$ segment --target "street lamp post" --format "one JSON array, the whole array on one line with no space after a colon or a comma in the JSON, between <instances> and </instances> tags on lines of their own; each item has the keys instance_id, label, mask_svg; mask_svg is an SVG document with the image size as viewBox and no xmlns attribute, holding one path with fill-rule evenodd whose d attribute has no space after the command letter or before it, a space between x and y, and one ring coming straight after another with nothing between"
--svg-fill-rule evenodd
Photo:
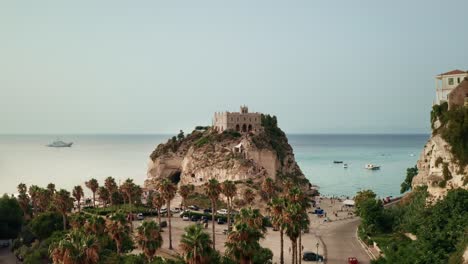
<instances>
[{"instance_id":1,"label":"street lamp post","mask_svg":"<svg viewBox=\"0 0 468 264\"><path fill-rule=\"evenodd\" d=\"M319 244L317 241L316 246L317 249L316 254L316 261L318 264L319 260L319 251L318 253L319 248Z\"/></svg>"}]
</instances>

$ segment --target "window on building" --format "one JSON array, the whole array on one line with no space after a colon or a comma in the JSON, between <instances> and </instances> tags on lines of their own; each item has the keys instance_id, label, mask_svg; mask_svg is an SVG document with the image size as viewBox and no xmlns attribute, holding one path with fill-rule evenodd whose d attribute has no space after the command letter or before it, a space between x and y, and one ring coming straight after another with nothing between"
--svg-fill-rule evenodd
<instances>
[{"instance_id":1,"label":"window on building","mask_svg":"<svg viewBox=\"0 0 468 264\"><path fill-rule=\"evenodd\" d=\"M454 83L454 78L449 78L448 80L448 84L451 85L455 84Z\"/></svg>"},{"instance_id":2,"label":"window on building","mask_svg":"<svg viewBox=\"0 0 468 264\"><path fill-rule=\"evenodd\" d=\"M457 78L458 83L462 82L460 81L460 77Z\"/></svg>"}]
</instances>

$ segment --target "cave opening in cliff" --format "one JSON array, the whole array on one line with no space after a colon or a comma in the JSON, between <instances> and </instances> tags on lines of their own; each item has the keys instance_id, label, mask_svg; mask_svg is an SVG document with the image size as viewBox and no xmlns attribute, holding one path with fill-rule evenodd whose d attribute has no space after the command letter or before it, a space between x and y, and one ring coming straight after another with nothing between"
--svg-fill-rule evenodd
<instances>
[{"instance_id":1,"label":"cave opening in cliff","mask_svg":"<svg viewBox=\"0 0 468 264\"><path fill-rule=\"evenodd\" d=\"M169 178L172 183L177 185L180 181L181 173L181 171L177 171L173 173Z\"/></svg>"}]
</instances>

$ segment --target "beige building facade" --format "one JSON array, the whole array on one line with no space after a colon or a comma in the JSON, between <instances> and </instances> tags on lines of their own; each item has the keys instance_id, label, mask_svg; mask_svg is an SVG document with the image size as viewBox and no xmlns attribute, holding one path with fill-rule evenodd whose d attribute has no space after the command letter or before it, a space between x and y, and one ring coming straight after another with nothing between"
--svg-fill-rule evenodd
<instances>
[{"instance_id":1,"label":"beige building facade","mask_svg":"<svg viewBox=\"0 0 468 264\"><path fill-rule=\"evenodd\" d=\"M468 72L460 70L454 70L449 72L443 73L436 76L436 99L434 104L440 104L448 101L450 92L460 84L464 79L464 78L468 76Z\"/></svg>"},{"instance_id":2,"label":"beige building facade","mask_svg":"<svg viewBox=\"0 0 468 264\"><path fill-rule=\"evenodd\" d=\"M213 128L220 133L227 130L234 130L240 132L253 132L261 130L261 113L256 112L254 113L250 113L247 106L240 106L240 112L215 112L213 119Z\"/></svg>"}]
</instances>

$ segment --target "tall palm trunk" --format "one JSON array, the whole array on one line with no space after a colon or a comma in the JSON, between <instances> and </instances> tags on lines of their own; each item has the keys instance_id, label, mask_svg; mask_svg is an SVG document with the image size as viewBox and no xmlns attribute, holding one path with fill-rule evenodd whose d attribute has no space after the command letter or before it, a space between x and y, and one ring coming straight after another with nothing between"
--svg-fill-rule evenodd
<instances>
[{"instance_id":1,"label":"tall palm trunk","mask_svg":"<svg viewBox=\"0 0 468 264\"><path fill-rule=\"evenodd\" d=\"M228 232L231 231L231 222L230 220L231 216L230 218L231 214L231 205L230 198L227 199L228 203L228 214L227 218L228 224Z\"/></svg>"},{"instance_id":2,"label":"tall palm trunk","mask_svg":"<svg viewBox=\"0 0 468 264\"><path fill-rule=\"evenodd\" d=\"M284 229L281 225L280 230L280 264L284 264Z\"/></svg>"},{"instance_id":3,"label":"tall palm trunk","mask_svg":"<svg viewBox=\"0 0 468 264\"><path fill-rule=\"evenodd\" d=\"M132 232L133 230L133 218L132 203L131 196L129 196L130 212L130 226Z\"/></svg>"},{"instance_id":4,"label":"tall palm trunk","mask_svg":"<svg viewBox=\"0 0 468 264\"><path fill-rule=\"evenodd\" d=\"M213 241L212 245L214 251L215 249L215 216L216 208L216 204L214 200L211 201L212 205L212 238L213 236L212 241Z\"/></svg>"},{"instance_id":5,"label":"tall palm trunk","mask_svg":"<svg viewBox=\"0 0 468 264\"><path fill-rule=\"evenodd\" d=\"M63 222L63 229L66 230L67 222L66 218L66 214L64 214L66 213L62 214Z\"/></svg>"},{"instance_id":6,"label":"tall palm trunk","mask_svg":"<svg viewBox=\"0 0 468 264\"><path fill-rule=\"evenodd\" d=\"M169 249L173 249L172 245L172 241L171 218L170 201L170 199L167 203L167 215L168 221L169 237Z\"/></svg>"},{"instance_id":7,"label":"tall palm trunk","mask_svg":"<svg viewBox=\"0 0 468 264\"><path fill-rule=\"evenodd\" d=\"M158 223L161 228L161 217L160 208L157 209L158 217Z\"/></svg>"},{"instance_id":8,"label":"tall palm trunk","mask_svg":"<svg viewBox=\"0 0 468 264\"><path fill-rule=\"evenodd\" d=\"M93 190L93 207L96 208L95 199L95 193Z\"/></svg>"},{"instance_id":9,"label":"tall palm trunk","mask_svg":"<svg viewBox=\"0 0 468 264\"><path fill-rule=\"evenodd\" d=\"M300 232L299 236L299 240L298 253L299 251L298 256L298 258L299 264L303 263L302 262L302 256L301 258L302 252L301 254L302 250L302 236Z\"/></svg>"}]
</instances>

